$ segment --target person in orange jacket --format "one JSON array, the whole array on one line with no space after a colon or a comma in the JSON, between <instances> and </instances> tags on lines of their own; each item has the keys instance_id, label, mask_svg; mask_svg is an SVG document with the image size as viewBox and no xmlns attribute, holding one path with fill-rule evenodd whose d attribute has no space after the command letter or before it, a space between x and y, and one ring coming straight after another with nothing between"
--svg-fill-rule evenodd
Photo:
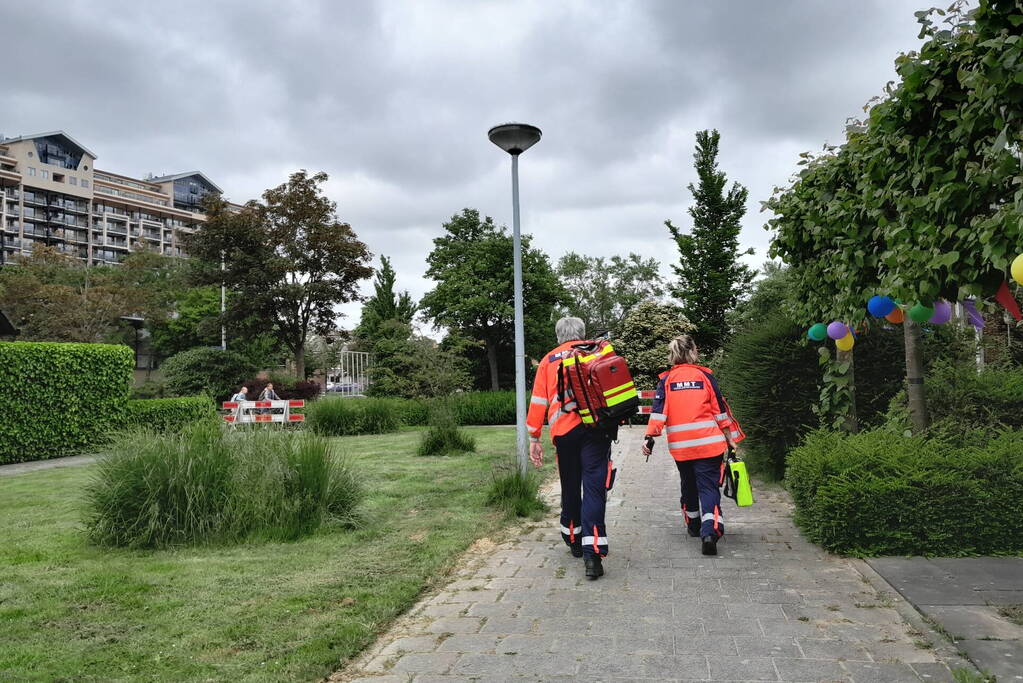
<instances>
[{"instance_id":1,"label":"person in orange jacket","mask_svg":"<svg viewBox=\"0 0 1023 683\"><path fill-rule=\"evenodd\" d=\"M564 402L558 391L558 377L561 361L570 353L572 346L585 340L585 325L580 318L566 317L557 321L555 329L559 345L544 356L537 366L527 420L527 428L531 442L530 459L537 468L543 465L543 452L540 437L546 417L555 450L561 488L561 515L560 522L562 537L574 556L584 558L586 576L593 581L604 574L602 559L609 552L605 520L606 495L613 483L611 455L611 436L603 430L584 427L572 401Z\"/></svg>"},{"instance_id":2,"label":"person in orange jacket","mask_svg":"<svg viewBox=\"0 0 1023 683\"><path fill-rule=\"evenodd\" d=\"M652 450L652 438L666 434L669 453L675 461L680 474L682 511L689 535L702 538L703 555L716 555L716 545L724 533L720 504L720 487L724 481L726 465L724 456L728 448L734 449L745 437L722 395L711 370L697 364L698 348L690 335L681 335L669 344L669 361L673 367L660 375L650 415L643 452L648 457Z\"/></svg>"}]
</instances>

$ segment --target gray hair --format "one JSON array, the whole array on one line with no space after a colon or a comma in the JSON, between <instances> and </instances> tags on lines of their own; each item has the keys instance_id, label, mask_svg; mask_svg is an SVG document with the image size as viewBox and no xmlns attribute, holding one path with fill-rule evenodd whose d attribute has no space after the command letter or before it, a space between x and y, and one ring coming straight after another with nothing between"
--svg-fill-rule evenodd
<instances>
[{"instance_id":1,"label":"gray hair","mask_svg":"<svg viewBox=\"0 0 1023 683\"><path fill-rule=\"evenodd\" d=\"M581 340L585 338L585 324L582 319L575 317L563 317L557 321L555 328L558 343L561 344L574 340Z\"/></svg>"}]
</instances>

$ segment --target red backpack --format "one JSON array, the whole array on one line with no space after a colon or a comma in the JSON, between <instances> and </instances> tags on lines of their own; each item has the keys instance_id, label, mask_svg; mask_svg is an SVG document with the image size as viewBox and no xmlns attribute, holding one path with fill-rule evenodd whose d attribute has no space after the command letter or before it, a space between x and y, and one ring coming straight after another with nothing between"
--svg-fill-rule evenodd
<instances>
[{"instance_id":1,"label":"red backpack","mask_svg":"<svg viewBox=\"0 0 1023 683\"><path fill-rule=\"evenodd\" d=\"M639 399L632 376L625 359L618 355L608 340L593 340L574 344L559 366L558 391L564 406L573 404L584 425L592 428L615 429L627 419L638 413Z\"/></svg>"}]
</instances>

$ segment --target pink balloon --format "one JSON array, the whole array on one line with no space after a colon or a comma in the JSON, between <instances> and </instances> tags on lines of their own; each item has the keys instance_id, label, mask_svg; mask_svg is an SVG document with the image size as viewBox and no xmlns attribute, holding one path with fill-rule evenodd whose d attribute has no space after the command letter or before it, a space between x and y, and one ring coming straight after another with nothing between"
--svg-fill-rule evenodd
<instances>
[{"instance_id":1,"label":"pink balloon","mask_svg":"<svg viewBox=\"0 0 1023 683\"><path fill-rule=\"evenodd\" d=\"M929 320L929 323L939 325L946 324L951 319L952 311L952 307L950 303L943 300L939 300L934 303L934 308L935 312Z\"/></svg>"}]
</instances>

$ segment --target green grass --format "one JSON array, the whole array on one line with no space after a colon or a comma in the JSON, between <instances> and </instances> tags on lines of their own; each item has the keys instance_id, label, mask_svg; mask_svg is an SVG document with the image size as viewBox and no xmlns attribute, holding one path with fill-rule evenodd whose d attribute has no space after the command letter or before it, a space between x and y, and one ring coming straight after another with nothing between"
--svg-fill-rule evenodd
<instances>
[{"instance_id":1,"label":"green grass","mask_svg":"<svg viewBox=\"0 0 1023 683\"><path fill-rule=\"evenodd\" d=\"M478 443L477 454L444 458L417 458L418 432L341 438L334 441L367 487L363 526L353 532L328 526L299 541L155 551L112 550L88 545L81 527L82 491L92 468L68 468L0 478L0 651L0 679L85 680L138 679L177 680L316 680L343 665L449 569L457 556L477 538L496 532L507 518L483 502L496 466L506 464L514 448L513 427L472 428Z\"/></svg>"}]
</instances>

